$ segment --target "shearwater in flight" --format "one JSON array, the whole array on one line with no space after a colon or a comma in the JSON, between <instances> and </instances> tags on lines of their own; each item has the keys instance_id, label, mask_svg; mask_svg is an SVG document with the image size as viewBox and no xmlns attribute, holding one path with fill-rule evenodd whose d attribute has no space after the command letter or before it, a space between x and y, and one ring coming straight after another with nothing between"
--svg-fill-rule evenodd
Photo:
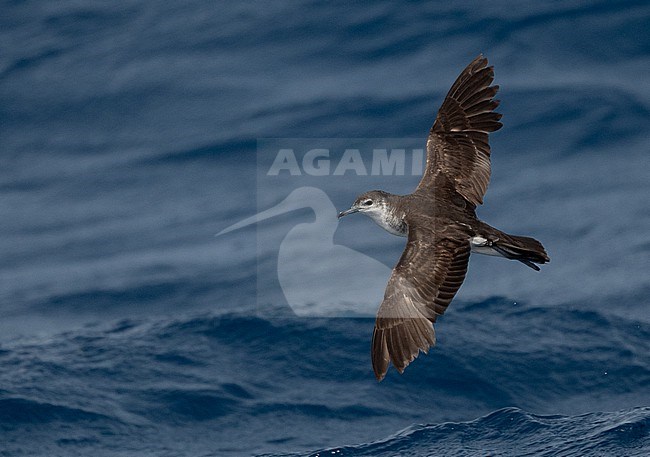
<instances>
[{"instance_id":1,"label":"shearwater in flight","mask_svg":"<svg viewBox=\"0 0 650 457\"><path fill-rule=\"evenodd\" d=\"M405 249L390 277L376 318L371 349L373 370L379 382L383 379L391 362L401 374L422 350L425 354L435 343L434 321L446 310L465 278L470 252L503 257L518 261L536 270L550 260L541 243L532 238L507 234L479 220L475 212L476 206L482 204L490 177L490 150L488 134L501 128L501 114L494 112L500 102L494 99L499 87L490 85L494 79L493 66L487 67L487 59L480 55L462 71L442 103L428 137L426 168L419 184L413 193L402 196L376 190L361 194L349 209L340 213L339 217L358 212L365 214L391 234L408 237Z\"/></svg>"}]
</instances>

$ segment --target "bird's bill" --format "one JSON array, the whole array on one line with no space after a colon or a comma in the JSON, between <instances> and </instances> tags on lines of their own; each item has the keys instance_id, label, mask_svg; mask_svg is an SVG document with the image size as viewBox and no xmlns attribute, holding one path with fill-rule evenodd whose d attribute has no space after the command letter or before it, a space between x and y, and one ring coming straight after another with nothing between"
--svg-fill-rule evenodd
<instances>
[{"instance_id":1,"label":"bird's bill","mask_svg":"<svg viewBox=\"0 0 650 457\"><path fill-rule=\"evenodd\" d=\"M338 215L339 220L340 218L349 214L355 213L359 211L359 209L355 207L353 207L349 209L341 212Z\"/></svg>"}]
</instances>

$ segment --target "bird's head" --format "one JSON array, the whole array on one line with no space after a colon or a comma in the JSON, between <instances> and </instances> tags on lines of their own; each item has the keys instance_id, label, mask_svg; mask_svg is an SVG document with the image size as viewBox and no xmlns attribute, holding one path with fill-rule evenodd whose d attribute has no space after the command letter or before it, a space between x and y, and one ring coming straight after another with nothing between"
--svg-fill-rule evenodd
<instances>
[{"instance_id":1,"label":"bird's head","mask_svg":"<svg viewBox=\"0 0 650 457\"><path fill-rule=\"evenodd\" d=\"M375 215L386 211L387 200L390 194L377 190L373 190L360 195L357 198L351 207L347 210L340 212L338 216L340 218L346 215L358 212L364 213L369 216Z\"/></svg>"}]
</instances>

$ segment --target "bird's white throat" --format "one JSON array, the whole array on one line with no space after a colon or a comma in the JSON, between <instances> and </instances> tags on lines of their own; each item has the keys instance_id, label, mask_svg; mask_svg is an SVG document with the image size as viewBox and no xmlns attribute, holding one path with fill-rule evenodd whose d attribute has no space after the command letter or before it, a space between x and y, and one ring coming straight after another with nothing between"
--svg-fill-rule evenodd
<instances>
[{"instance_id":1,"label":"bird's white throat","mask_svg":"<svg viewBox=\"0 0 650 457\"><path fill-rule=\"evenodd\" d=\"M394 235L401 236L407 236L408 230L406 225L402 218L398 217L394 212L389 209L385 203L374 208L363 211L364 214L372 219L375 223L388 232Z\"/></svg>"}]
</instances>

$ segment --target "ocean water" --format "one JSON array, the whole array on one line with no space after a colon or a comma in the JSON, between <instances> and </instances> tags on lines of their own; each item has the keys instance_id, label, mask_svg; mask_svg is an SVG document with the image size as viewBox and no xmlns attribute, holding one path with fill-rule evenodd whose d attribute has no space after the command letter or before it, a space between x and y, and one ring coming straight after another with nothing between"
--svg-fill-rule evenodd
<instances>
[{"instance_id":1,"label":"ocean water","mask_svg":"<svg viewBox=\"0 0 650 457\"><path fill-rule=\"evenodd\" d=\"M301 1L259 2L3 2L0 26L0 456L236 456L240 455L291 456L521 456L650 455L650 178L650 38L648 1L568 1L552 2L375 2L363 5ZM322 272L322 284L339 285L340 258L322 257L302 268L299 254L285 258L278 251L293 229L314 223L314 212L303 206L215 238L215 234L279 202L299 186L320 186L307 175L273 182L259 176L265 141L332 139L369 148L382 138L403 139L408 148L423 144L442 98L460 70L481 52L494 64L505 128L492 135L492 182L478 216L505 231L533 236L543 242L553 260L538 273L513 262L473 255L467 280L447 312L437 323L438 346L412 363L402 376L391 368L384 382L376 383L370 364L371 315L329 315L323 303L312 303L316 312L297 315L279 271L285 266ZM336 226L332 240L390 268L400 256L404 240L384 233L367 219L353 216ZM407 193L417 184L418 176L385 178L350 174L321 185L339 211L372 185ZM288 252L308 252L308 240L298 238ZM320 284L307 282L297 291L317 289Z\"/></svg>"}]
</instances>

